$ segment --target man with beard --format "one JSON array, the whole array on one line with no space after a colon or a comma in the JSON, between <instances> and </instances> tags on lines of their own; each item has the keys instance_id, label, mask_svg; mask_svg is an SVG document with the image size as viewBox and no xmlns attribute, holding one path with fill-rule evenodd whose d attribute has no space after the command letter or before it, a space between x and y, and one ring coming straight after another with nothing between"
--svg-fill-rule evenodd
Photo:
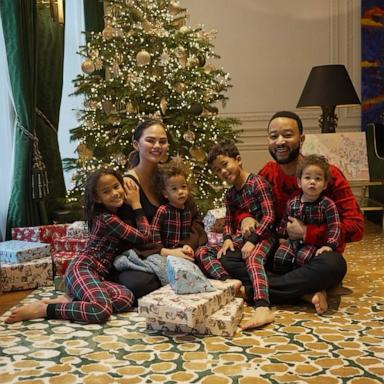
<instances>
[{"instance_id":1,"label":"man with beard","mask_svg":"<svg viewBox=\"0 0 384 384\"><path fill-rule=\"evenodd\" d=\"M270 184L272 188L276 218L276 225L278 225L284 214L288 200L298 194L300 190L297 183L296 172L297 165L301 157L300 150L305 138L301 119L297 114L287 111L281 111L274 114L268 123L268 134L269 152L275 161L270 161L261 169L260 173ZM321 314L327 311L328 307L326 289L330 289L341 282L346 272L346 261L340 253L333 251L323 253L315 257L308 263L282 275L276 275L269 277L269 288L270 300L272 304L287 304L303 298L313 304L317 313ZM363 235L364 225L363 215L347 181L341 171L336 166L330 165L330 175L329 182L324 194L335 202L340 215L342 235L344 242L360 241ZM306 243L321 246L326 238L326 225L306 225L297 218L290 218L287 227L289 238L293 240L302 240ZM244 285L248 283L243 261L238 258L227 258L222 260L223 265L233 277L242 280ZM250 234L257 223L245 213L241 227L244 235Z\"/></svg>"}]
</instances>

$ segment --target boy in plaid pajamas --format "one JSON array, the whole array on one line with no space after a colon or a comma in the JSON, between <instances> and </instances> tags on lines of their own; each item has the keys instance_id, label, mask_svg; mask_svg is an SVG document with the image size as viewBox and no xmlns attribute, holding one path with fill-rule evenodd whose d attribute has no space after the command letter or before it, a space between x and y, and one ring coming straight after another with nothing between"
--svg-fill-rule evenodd
<instances>
[{"instance_id":1,"label":"boy in plaid pajamas","mask_svg":"<svg viewBox=\"0 0 384 384\"><path fill-rule=\"evenodd\" d=\"M228 140L215 145L210 151L208 157L208 164L221 179L232 186L226 193L225 198L226 214L225 218L224 241L222 246L203 246L196 252L196 257L202 268L209 276L222 280L230 277L220 259L224 262L227 255L235 256L244 259L253 290L253 302L255 310L251 318L242 328L246 329L258 327L274 321L274 315L270 309L267 276L264 267L267 258L276 243L276 240L271 230L274 223L274 213L272 195L269 184L259 175L247 172L243 169L239 150L233 142ZM253 233L247 238L243 237L239 231L237 217L240 212L247 212L252 215L258 224ZM250 287L245 286L246 295Z\"/></svg>"},{"instance_id":2,"label":"boy in plaid pajamas","mask_svg":"<svg viewBox=\"0 0 384 384\"><path fill-rule=\"evenodd\" d=\"M159 206L151 224L152 236L152 241L154 244L154 250L156 245L160 245L161 251L148 256L142 260L132 251L127 255L122 255L117 257L114 262L115 268L120 271L130 268L142 270L155 273L163 286L169 283L166 272L166 260L167 256L175 256L187 259L193 262L195 250L191 246L187 244L190 238L192 229L192 220L195 215L196 210L196 206L192 198L189 193L189 189L187 181L187 173L185 167L179 159L174 159L169 162L159 167L159 172L157 176L157 184L164 197L169 202ZM204 244L206 241L206 232L199 234L198 244Z\"/></svg>"},{"instance_id":3,"label":"boy in plaid pajamas","mask_svg":"<svg viewBox=\"0 0 384 384\"><path fill-rule=\"evenodd\" d=\"M340 246L344 246L341 242L341 223L337 208L333 200L321 194L326 189L329 178L329 166L327 160L322 156L313 154L302 158L297 167L297 178L298 186L302 189L302 193L288 201L286 213L277 229L278 236L282 238L280 241L280 245L274 256L274 271L278 273L286 273L296 267L301 266L309 261L314 257L324 252L328 252L338 250ZM327 226L327 237L325 240L325 245L318 247L314 245L305 243L301 240L292 240L288 239L287 224L292 218L296 218L302 221L305 225L312 224L320 225L325 223Z\"/></svg>"},{"instance_id":4,"label":"boy in plaid pajamas","mask_svg":"<svg viewBox=\"0 0 384 384\"><path fill-rule=\"evenodd\" d=\"M67 269L64 278L64 282L68 295L64 295L52 300L40 300L14 309L4 322L9 323L40 318L69 320L88 323L104 323L109 319L112 313L124 312L132 307L134 300L134 294L124 286L106 280L111 268L113 259L121 250L122 241L129 242L130 246L150 241L150 227L141 207L138 188L127 189L123 187L124 183L122 176L112 169L102 169L94 172L88 177L85 192L85 214L90 232L90 237L85 250L76 256ZM129 203L133 210L132 220L135 219L138 229L126 223L119 218L120 208Z\"/></svg>"}]
</instances>

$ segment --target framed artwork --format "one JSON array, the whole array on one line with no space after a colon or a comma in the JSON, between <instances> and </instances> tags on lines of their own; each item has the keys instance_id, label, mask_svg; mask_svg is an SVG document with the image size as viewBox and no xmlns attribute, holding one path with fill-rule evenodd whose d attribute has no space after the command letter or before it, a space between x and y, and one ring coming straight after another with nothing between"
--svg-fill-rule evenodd
<instances>
[{"instance_id":1,"label":"framed artwork","mask_svg":"<svg viewBox=\"0 0 384 384\"><path fill-rule=\"evenodd\" d=\"M366 136L365 132L349 132L347 133L310 134L305 134L305 140L302 149L303 155L314 154L319 154L325 156L330 163L335 165L342 170L347 180L352 181L369 181L369 174L367 154Z\"/></svg>"}]
</instances>

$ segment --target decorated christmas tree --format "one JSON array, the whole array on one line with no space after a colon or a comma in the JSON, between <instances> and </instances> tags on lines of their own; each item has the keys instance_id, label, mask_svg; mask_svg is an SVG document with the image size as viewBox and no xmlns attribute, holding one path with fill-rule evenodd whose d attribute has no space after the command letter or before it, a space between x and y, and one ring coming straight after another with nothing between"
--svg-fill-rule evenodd
<instances>
[{"instance_id":1,"label":"decorated christmas tree","mask_svg":"<svg viewBox=\"0 0 384 384\"><path fill-rule=\"evenodd\" d=\"M81 142L77 148L79 159L65 159L66 169L75 169L73 179L74 186L67 199L71 202L79 201L87 172L102 166L108 165L123 172L127 170L127 159L130 152L132 131L139 122L149 118L162 120L166 125L170 145L169 157L181 156L191 170L194 194L201 211L221 204L223 186L207 166L206 155L212 145L225 138L238 139L237 119L218 117L218 107L224 107L227 99L224 94L231 85L229 75L213 64L217 57L212 42L216 32L205 32L202 27L194 28L187 25L188 15L186 9L181 7L178 2L167 0L111 0L106 3L104 20L105 26L102 32L89 34L87 45L79 49L84 58L81 68L83 73L75 79L76 93L84 95L84 107L79 113L80 125L72 130L72 139Z\"/></svg>"}]
</instances>

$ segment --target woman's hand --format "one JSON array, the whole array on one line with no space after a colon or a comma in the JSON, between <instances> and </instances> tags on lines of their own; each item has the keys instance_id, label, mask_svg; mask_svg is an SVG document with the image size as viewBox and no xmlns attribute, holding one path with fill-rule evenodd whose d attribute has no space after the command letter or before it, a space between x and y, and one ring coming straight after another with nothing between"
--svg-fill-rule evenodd
<instances>
[{"instance_id":1,"label":"woman's hand","mask_svg":"<svg viewBox=\"0 0 384 384\"><path fill-rule=\"evenodd\" d=\"M226 254L227 250L229 250L234 251L234 247L233 242L231 239L226 239L223 244L221 248L218 252L217 254L217 258L219 259L224 255Z\"/></svg>"},{"instance_id":2,"label":"woman's hand","mask_svg":"<svg viewBox=\"0 0 384 384\"><path fill-rule=\"evenodd\" d=\"M324 252L331 252L333 249L331 247L327 246L323 246L318 249L317 250L315 254L315 256L317 256Z\"/></svg>"},{"instance_id":3,"label":"woman's hand","mask_svg":"<svg viewBox=\"0 0 384 384\"><path fill-rule=\"evenodd\" d=\"M192 247L188 245L184 245L182 248L183 253L189 257L194 258L194 251Z\"/></svg>"}]
</instances>

